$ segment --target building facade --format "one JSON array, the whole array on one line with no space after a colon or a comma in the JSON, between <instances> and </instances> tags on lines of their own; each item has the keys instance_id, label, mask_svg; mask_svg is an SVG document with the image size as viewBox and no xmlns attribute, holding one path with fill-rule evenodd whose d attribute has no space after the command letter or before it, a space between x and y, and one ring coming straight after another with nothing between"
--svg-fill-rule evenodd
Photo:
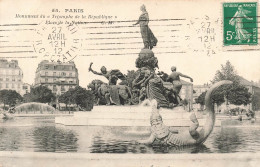
<instances>
[{"instance_id":1,"label":"building facade","mask_svg":"<svg viewBox=\"0 0 260 167\"><path fill-rule=\"evenodd\" d=\"M14 90L18 93L22 95L23 95L23 73L21 69L18 64L18 62L19 61L15 60L8 61L4 59L0 59L0 90L6 89L9 90Z\"/></svg>"},{"instance_id":2,"label":"building facade","mask_svg":"<svg viewBox=\"0 0 260 167\"><path fill-rule=\"evenodd\" d=\"M253 82L251 82L240 76L238 76L238 78L240 82L241 85L243 85L248 88L248 92L251 93L252 97L251 98L251 102L248 107L250 110L259 111L260 109L260 87L252 81Z\"/></svg>"},{"instance_id":3,"label":"building facade","mask_svg":"<svg viewBox=\"0 0 260 167\"><path fill-rule=\"evenodd\" d=\"M55 62L49 62L48 60L44 60L38 64L38 67L36 71L35 80L35 85L36 87L42 85L48 87L54 94L59 95L63 94L71 88L74 88L79 85L78 75L78 71L76 67L74 62L63 63Z\"/></svg>"},{"instance_id":4,"label":"building facade","mask_svg":"<svg viewBox=\"0 0 260 167\"><path fill-rule=\"evenodd\" d=\"M29 93L30 93L31 87L31 85L27 83L23 83L22 91L21 94L23 95Z\"/></svg>"}]
</instances>

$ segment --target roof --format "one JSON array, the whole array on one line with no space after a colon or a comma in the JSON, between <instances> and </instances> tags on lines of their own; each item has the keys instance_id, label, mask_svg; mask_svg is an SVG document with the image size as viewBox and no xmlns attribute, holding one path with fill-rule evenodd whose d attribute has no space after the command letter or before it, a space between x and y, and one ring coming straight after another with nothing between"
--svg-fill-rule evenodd
<instances>
[{"instance_id":1,"label":"roof","mask_svg":"<svg viewBox=\"0 0 260 167\"><path fill-rule=\"evenodd\" d=\"M247 80L241 76L238 76L238 78L240 82L241 85L247 86L251 86L260 87L257 85L253 82L251 82Z\"/></svg>"},{"instance_id":2,"label":"roof","mask_svg":"<svg viewBox=\"0 0 260 167\"><path fill-rule=\"evenodd\" d=\"M74 61L66 62L58 62L52 61L54 62L47 60L43 60L38 64L41 65L75 65Z\"/></svg>"}]
</instances>

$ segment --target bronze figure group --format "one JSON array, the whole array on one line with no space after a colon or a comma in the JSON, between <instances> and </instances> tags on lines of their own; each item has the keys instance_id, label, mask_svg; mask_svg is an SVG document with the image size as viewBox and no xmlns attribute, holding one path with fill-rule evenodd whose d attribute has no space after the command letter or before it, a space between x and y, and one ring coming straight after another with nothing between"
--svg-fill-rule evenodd
<instances>
[{"instance_id":1,"label":"bronze figure group","mask_svg":"<svg viewBox=\"0 0 260 167\"><path fill-rule=\"evenodd\" d=\"M104 99L106 105L116 104L114 105L134 104L138 104L147 99L155 99L160 107L171 108L178 105L181 105L181 99L179 95L182 85L179 77L189 78L191 82L194 82L192 78L188 76L176 71L176 67L171 67L172 73L169 75L163 72L156 73L155 71L158 66L158 60L155 56L152 48L157 45L157 39L151 30L148 25L149 21L149 17L145 7L143 4L140 9L141 9L142 13L137 21L134 25L140 24L140 30L143 41L144 47L140 52L138 57L135 62L137 69L137 75L131 82L131 86L123 84L119 85L117 83L118 79L123 81L128 79L128 77L120 72L120 70L113 70L107 71L106 67L102 66L100 72L95 71L91 68L93 63L91 63L88 70L95 74L103 76L108 79L108 84L104 83L100 81L93 81L88 87L93 90L97 100L97 104L102 104L100 100ZM167 88L164 86L164 82L168 82L172 83L172 88Z\"/></svg>"}]
</instances>

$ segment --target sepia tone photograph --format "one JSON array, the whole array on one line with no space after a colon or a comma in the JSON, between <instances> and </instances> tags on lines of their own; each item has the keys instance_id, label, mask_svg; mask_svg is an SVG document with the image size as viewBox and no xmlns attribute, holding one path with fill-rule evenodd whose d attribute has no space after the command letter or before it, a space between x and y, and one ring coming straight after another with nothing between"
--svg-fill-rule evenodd
<instances>
[{"instance_id":1,"label":"sepia tone photograph","mask_svg":"<svg viewBox=\"0 0 260 167\"><path fill-rule=\"evenodd\" d=\"M132 0L73 0L0 0L0 167L47 167L115 166L124 167L177 167L206 166L217 167L221 166L252 167L260 166L260 65L259 24L259 1L255 0Z\"/></svg>"}]
</instances>

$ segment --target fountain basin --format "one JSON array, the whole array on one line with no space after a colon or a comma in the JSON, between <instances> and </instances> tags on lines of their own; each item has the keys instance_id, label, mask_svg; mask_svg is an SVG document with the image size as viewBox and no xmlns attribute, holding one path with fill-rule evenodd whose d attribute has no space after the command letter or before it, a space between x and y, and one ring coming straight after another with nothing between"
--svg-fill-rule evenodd
<instances>
[{"instance_id":1,"label":"fountain basin","mask_svg":"<svg viewBox=\"0 0 260 167\"><path fill-rule=\"evenodd\" d=\"M131 106L95 106L91 112L74 112L73 117L55 117L55 123L70 126L150 126L150 120L151 110L149 107ZM190 126L191 122L189 118L191 113L186 111L181 107L177 107L173 109L160 109L160 113L166 126ZM205 124L205 120L200 113L195 113L201 126ZM221 122L217 120L215 126L221 126Z\"/></svg>"}]
</instances>

